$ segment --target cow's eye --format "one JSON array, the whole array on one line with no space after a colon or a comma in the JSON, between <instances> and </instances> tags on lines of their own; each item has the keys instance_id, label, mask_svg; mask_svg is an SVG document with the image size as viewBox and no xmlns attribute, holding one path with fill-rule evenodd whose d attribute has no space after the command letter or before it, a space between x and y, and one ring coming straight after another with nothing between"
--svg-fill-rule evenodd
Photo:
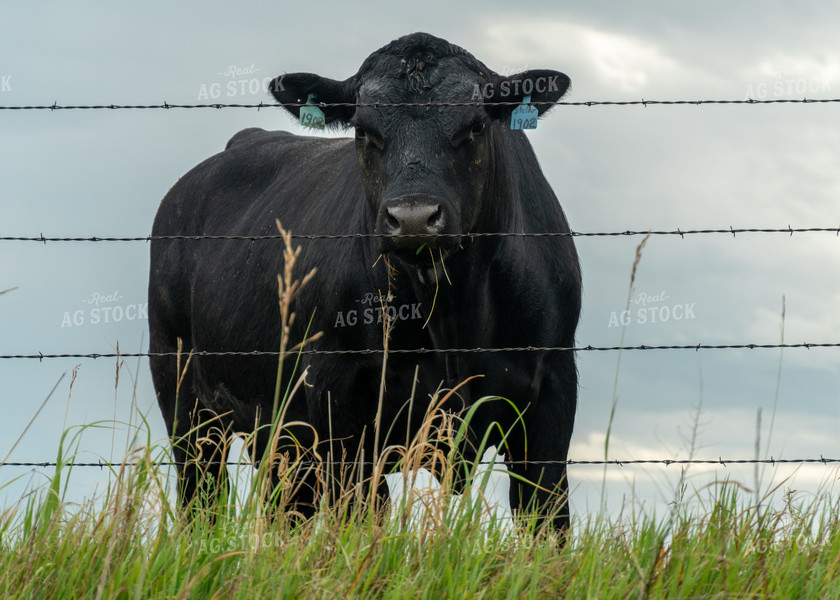
<instances>
[{"instance_id":1,"label":"cow's eye","mask_svg":"<svg viewBox=\"0 0 840 600\"><path fill-rule=\"evenodd\" d=\"M380 136L360 125L356 125L355 128L355 133L356 141L362 143L367 147L372 146L380 150L384 149L384 142Z\"/></svg>"},{"instance_id":2,"label":"cow's eye","mask_svg":"<svg viewBox=\"0 0 840 600\"><path fill-rule=\"evenodd\" d=\"M452 136L451 141L452 145L456 147L472 142L485 133L488 123L485 121L477 120L459 131L456 135Z\"/></svg>"}]
</instances>

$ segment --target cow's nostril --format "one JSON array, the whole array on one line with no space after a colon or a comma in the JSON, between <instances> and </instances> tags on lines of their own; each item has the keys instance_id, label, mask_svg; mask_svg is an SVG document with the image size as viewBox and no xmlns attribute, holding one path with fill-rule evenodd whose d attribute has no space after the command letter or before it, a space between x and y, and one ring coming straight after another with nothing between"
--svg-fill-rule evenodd
<instances>
[{"instance_id":1,"label":"cow's nostril","mask_svg":"<svg viewBox=\"0 0 840 600\"><path fill-rule=\"evenodd\" d=\"M430 216L427 221L427 227L430 232L438 231L438 230L442 229L443 221L443 211L441 205L437 205L434 211Z\"/></svg>"},{"instance_id":2,"label":"cow's nostril","mask_svg":"<svg viewBox=\"0 0 840 600\"><path fill-rule=\"evenodd\" d=\"M398 209L393 207L389 207L386 211L385 219L385 223L388 228L392 231L398 231L400 228L400 223L399 219L397 215Z\"/></svg>"}]
</instances>

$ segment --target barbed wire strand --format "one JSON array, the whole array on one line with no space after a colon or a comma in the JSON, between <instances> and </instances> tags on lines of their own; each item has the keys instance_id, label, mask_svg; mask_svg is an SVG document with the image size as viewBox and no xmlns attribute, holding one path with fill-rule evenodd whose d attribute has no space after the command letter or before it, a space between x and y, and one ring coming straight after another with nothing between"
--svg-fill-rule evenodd
<instances>
[{"instance_id":1,"label":"barbed wire strand","mask_svg":"<svg viewBox=\"0 0 840 600\"><path fill-rule=\"evenodd\" d=\"M374 108L449 107L492 106L521 106L523 102L483 102L479 100L466 102L386 103L330 103L320 102L311 104L301 103L214 103L172 104L165 101L161 104L104 104L70 105L58 104L57 100L53 104L41 105L0 105L0 110L16 111L37 110L46 111L69 110L149 110L245 108L258 110L272 108L298 108L306 106L317 106L321 108L339 107ZM547 105L577 107L620 106L643 106L690 105L694 106L713 105L759 105L782 104L825 104L840 103L840 98L804 98L794 98L715 100L654 100L596 101L530 102L530 106L543 106Z\"/></svg>"},{"instance_id":2,"label":"barbed wire strand","mask_svg":"<svg viewBox=\"0 0 840 600\"><path fill-rule=\"evenodd\" d=\"M561 460L498 461L497 465L508 464L587 466L609 466L650 465L659 464L667 466L674 465L713 465L727 467L731 465L754 464L782 465L787 464L840 464L840 458L827 458L820 456L820 458L769 459L731 459L727 458L707 459L639 459L577 460L573 459ZM75 462L61 463L61 467L83 467L113 468L147 466L147 462L120 463L100 460L96 462ZM33 467L48 468L60 466L55 462L46 462L29 461L27 462L12 462L0 463L0 467ZM197 464L211 466L218 465L218 462L180 461L154 461L150 464L157 466L182 466L188 464ZM359 464L371 466L375 463L371 461L356 462L350 461L333 462L333 464L350 465ZM225 462L225 466L231 467L242 466L248 467L253 466L250 462ZM297 465L313 465L322 464L315 461L297 461ZM393 461L385 461L393 466Z\"/></svg>"},{"instance_id":3,"label":"barbed wire strand","mask_svg":"<svg viewBox=\"0 0 840 600\"><path fill-rule=\"evenodd\" d=\"M828 343L758 344L726 344L658 345L610 346L546 347L458 348L435 348L389 349L388 354L440 354L473 353L536 352L600 352L611 351L702 350L740 349L753 350L759 349L828 348L840 347L840 342ZM17 359L36 359L40 361L47 359L95 359L122 358L178 357L179 352L97 353L87 353L45 354L40 352L36 354L14 354L0 355L0 359L8 360ZM202 351L182 352L181 355L190 354L195 357L250 356L261 356L278 357L281 353L277 351ZM300 350L291 354L312 355L376 355L384 353L384 349L345 349L343 350Z\"/></svg>"},{"instance_id":4,"label":"barbed wire strand","mask_svg":"<svg viewBox=\"0 0 840 600\"><path fill-rule=\"evenodd\" d=\"M382 233L322 234L292 234L292 238L309 240L332 239L424 238L444 239L449 238L519 237L528 238L579 237L614 237L648 235L669 236L681 236L719 234L733 235L751 233L782 233L791 236L795 233L833 233L840 238L840 227L772 228L730 228L705 229L643 230L631 230L600 232L581 232L577 231L532 233L522 232L489 232L438 234L404 234L394 235ZM78 237L49 237L42 234L38 236L0 236L0 241L22 241L43 243L52 242L149 242L157 240L243 240L250 241L283 239L279 234L261 235L155 235L125 237L88 236Z\"/></svg>"}]
</instances>

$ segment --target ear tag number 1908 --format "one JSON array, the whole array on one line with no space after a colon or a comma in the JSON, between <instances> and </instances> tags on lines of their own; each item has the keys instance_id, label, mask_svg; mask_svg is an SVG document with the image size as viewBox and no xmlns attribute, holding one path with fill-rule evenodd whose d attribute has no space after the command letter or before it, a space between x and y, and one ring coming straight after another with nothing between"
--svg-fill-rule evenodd
<instances>
[{"instance_id":1,"label":"ear tag number 1908","mask_svg":"<svg viewBox=\"0 0 840 600\"><path fill-rule=\"evenodd\" d=\"M300 107L299 121L302 126L323 130L325 127L325 116L323 111L318 106L314 106L314 102L315 94L310 93L307 99L306 106Z\"/></svg>"},{"instance_id":2,"label":"ear tag number 1908","mask_svg":"<svg viewBox=\"0 0 840 600\"><path fill-rule=\"evenodd\" d=\"M512 111L510 128L511 130L528 129L537 129L538 112L537 107L527 105L531 100L531 96L528 95L523 98L523 103Z\"/></svg>"}]
</instances>

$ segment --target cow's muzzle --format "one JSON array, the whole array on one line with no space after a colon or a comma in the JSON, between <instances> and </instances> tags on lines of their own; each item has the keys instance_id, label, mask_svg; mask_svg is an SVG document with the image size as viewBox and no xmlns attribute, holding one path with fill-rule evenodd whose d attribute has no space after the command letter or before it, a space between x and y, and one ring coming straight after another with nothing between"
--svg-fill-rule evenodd
<instances>
[{"instance_id":1,"label":"cow's muzzle","mask_svg":"<svg viewBox=\"0 0 840 600\"><path fill-rule=\"evenodd\" d=\"M445 198L423 195L408 195L391 199L382 203L377 214L376 232L390 236L387 243L382 246L387 250L415 250L424 244L434 247L448 247L457 241L450 237L443 238L437 237L443 234L458 233L459 225L457 216L450 203Z\"/></svg>"}]
</instances>

